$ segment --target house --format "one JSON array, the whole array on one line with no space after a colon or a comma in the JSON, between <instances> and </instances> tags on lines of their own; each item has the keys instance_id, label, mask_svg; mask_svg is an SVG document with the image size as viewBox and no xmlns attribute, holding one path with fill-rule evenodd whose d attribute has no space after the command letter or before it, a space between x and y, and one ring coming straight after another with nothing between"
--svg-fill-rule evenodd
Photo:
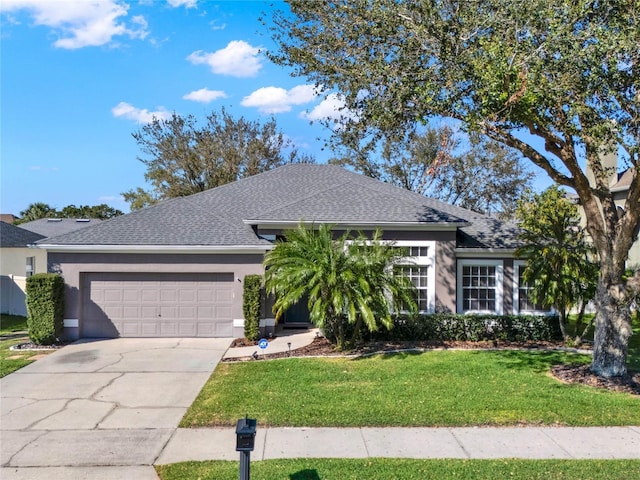
<instances>
[{"instance_id":1,"label":"house","mask_svg":"<svg viewBox=\"0 0 640 480\"><path fill-rule=\"evenodd\" d=\"M14 222L20 219L12 214L0 214L0 221L6 223L11 224L16 223Z\"/></svg>"},{"instance_id":2,"label":"house","mask_svg":"<svg viewBox=\"0 0 640 480\"><path fill-rule=\"evenodd\" d=\"M600 155L602 166L608 177L608 186L612 194L614 203L620 213L624 210L626 199L633 177L633 166L618 172L619 164L619 160L617 151L607 151L604 148ZM640 266L640 240L636 239L632 245L628 255L627 264L628 268ZM595 182L593 173L591 169L587 169L586 174L591 186L595 186ZM579 210L581 217L581 224L583 228L586 227L586 220L583 209L580 206ZM574 197L578 203L577 195Z\"/></svg>"},{"instance_id":3,"label":"house","mask_svg":"<svg viewBox=\"0 0 640 480\"><path fill-rule=\"evenodd\" d=\"M26 315L25 293L26 289L26 277L36 273L47 272L46 251L27 247L46 237L5 222L0 222L0 312L16 315Z\"/></svg>"},{"instance_id":4,"label":"house","mask_svg":"<svg viewBox=\"0 0 640 480\"><path fill-rule=\"evenodd\" d=\"M103 222L99 219L92 219L56 218L43 218L20 224L20 228L34 232L44 236L45 237L52 237L64 234L83 228L85 228Z\"/></svg>"},{"instance_id":5,"label":"house","mask_svg":"<svg viewBox=\"0 0 640 480\"><path fill-rule=\"evenodd\" d=\"M332 223L337 230L370 232L381 228L384 238L409 249L412 263L410 274L419 291L421 311L518 313L527 310L526 289L520 282L521 262L513 258L518 243L516 226L457 207L330 165L297 164L283 167L187 197L170 199L153 206L76 231L40 241L36 245L48 251L49 271L62 273L66 282L65 331L68 337L243 336L242 288L245 275L263 273L263 257L283 231L296 227L300 223ZM284 323L305 321L305 305L284 315ZM272 327L274 319L264 318L264 324Z\"/></svg>"}]
</instances>

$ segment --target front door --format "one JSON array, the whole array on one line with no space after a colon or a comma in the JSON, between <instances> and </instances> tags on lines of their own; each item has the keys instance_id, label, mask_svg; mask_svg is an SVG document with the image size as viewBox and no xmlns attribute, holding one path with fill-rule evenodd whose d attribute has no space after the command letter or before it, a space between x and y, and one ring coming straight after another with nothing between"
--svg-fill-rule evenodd
<instances>
[{"instance_id":1,"label":"front door","mask_svg":"<svg viewBox=\"0 0 640 480\"><path fill-rule=\"evenodd\" d=\"M299 302L292 306L284 313L283 318L284 326L294 327L298 326L303 327L307 327L309 323L308 297L304 296Z\"/></svg>"}]
</instances>

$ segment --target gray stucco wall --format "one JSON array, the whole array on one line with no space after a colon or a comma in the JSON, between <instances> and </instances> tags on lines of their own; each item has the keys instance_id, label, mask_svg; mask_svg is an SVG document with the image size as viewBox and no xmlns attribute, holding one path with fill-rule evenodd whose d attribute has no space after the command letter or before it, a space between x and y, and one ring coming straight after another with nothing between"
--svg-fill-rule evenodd
<instances>
[{"instance_id":1,"label":"gray stucco wall","mask_svg":"<svg viewBox=\"0 0 640 480\"><path fill-rule=\"evenodd\" d=\"M456 242L456 231L421 231L399 230L382 230L382 236L383 240L400 241L436 241L435 276L435 304L437 312L456 312L456 256L455 252ZM281 235L283 231L273 229L271 230L260 230L259 234ZM370 238L374 232L370 230L364 230L363 234ZM336 237L345 232L337 230Z\"/></svg>"},{"instance_id":2,"label":"gray stucco wall","mask_svg":"<svg viewBox=\"0 0 640 480\"><path fill-rule=\"evenodd\" d=\"M99 272L126 273L130 272L155 273L233 273L235 277L233 319L243 319L242 309L243 281L245 274L263 274L262 260L263 256L259 254L138 254L106 253L62 253L50 252L48 256L49 271L62 274L65 281L65 319L82 321L82 304L83 292L82 278L84 273ZM79 335L79 327L65 327L65 338L76 339ZM243 336L243 332L233 332L239 336Z\"/></svg>"}]
</instances>

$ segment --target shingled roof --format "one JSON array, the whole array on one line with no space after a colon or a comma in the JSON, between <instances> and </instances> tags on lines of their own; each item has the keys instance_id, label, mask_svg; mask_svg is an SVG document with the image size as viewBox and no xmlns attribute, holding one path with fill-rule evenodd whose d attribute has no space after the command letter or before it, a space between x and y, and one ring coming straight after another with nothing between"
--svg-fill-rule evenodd
<instances>
[{"instance_id":1,"label":"shingled roof","mask_svg":"<svg viewBox=\"0 0 640 480\"><path fill-rule=\"evenodd\" d=\"M40 219L20 224L21 228L37 233L46 237L51 237L64 234L83 228L95 225L102 222L104 220L96 219L85 219L63 218L42 218Z\"/></svg>"},{"instance_id":2,"label":"shingled roof","mask_svg":"<svg viewBox=\"0 0 640 480\"><path fill-rule=\"evenodd\" d=\"M423 229L448 226L461 228L474 238L482 233L483 238L480 244L485 248L505 248L501 223L488 217L369 178L334 165L296 164L282 167L193 195L164 201L156 205L105 221L95 226L51 238L41 242L48 245L100 245L235 246L267 246L271 244L256 235L252 226L277 223L294 224L301 221L352 226L363 225L380 225L387 228L395 224ZM513 232L507 231L503 234L510 238Z\"/></svg>"},{"instance_id":3,"label":"shingled roof","mask_svg":"<svg viewBox=\"0 0 640 480\"><path fill-rule=\"evenodd\" d=\"M0 221L0 246L4 248L9 247L24 247L44 238L44 236L21 228L17 226Z\"/></svg>"}]
</instances>

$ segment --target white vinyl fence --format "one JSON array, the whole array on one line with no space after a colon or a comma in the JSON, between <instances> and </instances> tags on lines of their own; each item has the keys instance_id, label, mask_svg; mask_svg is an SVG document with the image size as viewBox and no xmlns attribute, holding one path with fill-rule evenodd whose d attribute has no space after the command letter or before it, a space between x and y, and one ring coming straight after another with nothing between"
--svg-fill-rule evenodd
<instances>
[{"instance_id":1,"label":"white vinyl fence","mask_svg":"<svg viewBox=\"0 0 640 480\"><path fill-rule=\"evenodd\" d=\"M26 277L13 275L2 275L0 278L0 313L27 316L26 303Z\"/></svg>"}]
</instances>

